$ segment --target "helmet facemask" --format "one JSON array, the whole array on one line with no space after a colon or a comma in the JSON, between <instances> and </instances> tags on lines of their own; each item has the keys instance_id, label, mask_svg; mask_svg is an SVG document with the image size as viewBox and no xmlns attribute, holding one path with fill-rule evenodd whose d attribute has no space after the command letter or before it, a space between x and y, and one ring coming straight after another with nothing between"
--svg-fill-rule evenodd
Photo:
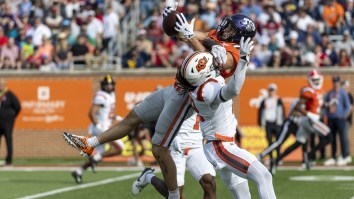
<instances>
[{"instance_id":1,"label":"helmet facemask","mask_svg":"<svg viewBox=\"0 0 354 199\"><path fill-rule=\"evenodd\" d=\"M311 87L317 90L321 89L323 84L323 80L322 76L318 76L320 77L314 77L309 79L309 83Z\"/></svg>"}]
</instances>

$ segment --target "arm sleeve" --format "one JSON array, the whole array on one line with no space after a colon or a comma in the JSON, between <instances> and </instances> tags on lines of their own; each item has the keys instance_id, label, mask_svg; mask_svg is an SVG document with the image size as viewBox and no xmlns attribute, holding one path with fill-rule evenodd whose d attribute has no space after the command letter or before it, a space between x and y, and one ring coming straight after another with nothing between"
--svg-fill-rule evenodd
<instances>
[{"instance_id":1,"label":"arm sleeve","mask_svg":"<svg viewBox=\"0 0 354 199\"><path fill-rule=\"evenodd\" d=\"M235 72L231 77L227 85L222 88L220 92L220 100L225 101L227 101L238 95L240 92L245 80L245 77L247 69L247 63L245 60L241 59L240 59L236 68L236 70Z\"/></svg>"}]
</instances>

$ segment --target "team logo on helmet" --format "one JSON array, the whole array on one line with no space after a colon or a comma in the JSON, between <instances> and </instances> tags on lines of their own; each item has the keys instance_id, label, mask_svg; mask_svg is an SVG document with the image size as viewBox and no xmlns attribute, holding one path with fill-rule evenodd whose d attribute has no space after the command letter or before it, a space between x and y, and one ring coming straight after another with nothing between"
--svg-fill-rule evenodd
<instances>
[{"instance_id":1,"label":"team logo on helmet","mask_svg":"<svg viewBox=\"0 0 354 199\"><path fill-rule=\"evenodd\" d=\"M198 61L198 65L196 67L197 71L199 72L205 68L206 68L206 64L208 60L207 59L204 55L204 57Z\"/></svg>"},{"instance_id":2,"label":"team logo on helmet","mask_svg":"<svg viewBox=\"0 0 354 199\"><path fill-rule=\"evenodd\" d=\"M248 31L255 31L255 26L253 22L253 21L248 18L243 18L243 24L245 25L245 29Z\"/></svg>"}]
</instances>

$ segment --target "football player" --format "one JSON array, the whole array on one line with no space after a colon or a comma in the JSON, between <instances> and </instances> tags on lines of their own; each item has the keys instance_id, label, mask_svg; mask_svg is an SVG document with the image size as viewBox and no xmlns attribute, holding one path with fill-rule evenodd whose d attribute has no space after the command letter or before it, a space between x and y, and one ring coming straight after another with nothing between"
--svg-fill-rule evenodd
<instances>
[{"instance_id":1,"label":"football player","mask_svg":"<svg viewBox=\"0 0 354 199\"><path fill-rule=\"evenodd\" d=\"M216 198L216 189L214 177L215 177L215 171L213 167L207 159L203 151L203 140L202 133L199 126L199 117L195 112L190 118L184 121L177 135L171 144L170 151L172 157L176 165L177 171L177 181L181 196L182 196L184 185L184 179L186 168L187 167L192 175L201 185L204 191L204 198ZM167 188L165 182L154 175L152 168L146 168L143 173L132 185L132 193L137 196L147 184L152 184L160 194L167 198L168 194ZM246 191L250 190L247 187Z\"/></svg>"},{"instance_id":2,"label":"football player","mask_svg":"<svg viewBox=\"0 0 354 199\"><path fill-rule=\"evenodd\" d=\"M114 91L115 83L111 76L112 75L106 75L102 81L100 82L101 86L101 90L97 91L95 95L89 112L89 116L92 123L89 127L89 134L92 136L96 136L100 134L106 130L111 127L111 125L119 120L119 115L117 118L115 114L116 99ZM103 157L108 157L121 154L121 153L124 148L124 143L120 140L116 140L109 143L111 146L111 150L105 152L105 145L102 145L96 148L96 152L94 156L90 157L88 161L86 162L80 167L71 173L73 177L77 183L82 183L82 179L83 171L87 169L88 167L92 167L92 169L95 173L95 168L97 163L101 161Z\"/></svg>"},{"instance_id":3,"label":"football player","mask_svg":"<svg viewBox=\"0 0 354 199\"><path fill-rule=\"evenodd\" d=\"M232 99L239 94L244 82L248 63L250 58L250 53L253 48L253 42L250 37L245 40L243 36L240 41L240 58L235 72L231 77L227 85L223 76L219 76L218 71L213 63L213 57L211 53L198 51L191 54L182 64L178 71L180 79L184 79L186 83L183 90L189 94L191 103L194 109L200 116L200 124L206 144L204 146L204 152L207 158L219 172L221 178L231 191L233 187L238 186L239 180L238 176L256 182L259 192L260 198L272 199L276 198L272 182L272 176L265 166L253 155L247 151L238 147L234 142L234 135L236 132L237 121L234 115L232 105ZM240 198L237 193L233 193L234 198Z\"/></svg>"},{"instance_id":4,"label":"football player","mask_svg":"<svg viewBox=\"0 0 354 199\"><path fill-rule=\"evenodd\" d=\"M296 142L290 146L281 154L277 158L276 162L272 166L272 168L276 166L278 162L301 145L305 145L307 140L308 135L316 133L322 136L326 136L331 131L324 123L320 121L320 110L323 102L323 98L322 94L323 92L322 88L323 80L323 76L316 70L311 70L308 76L308 86L302 88L300 92L300 99L295 108L295 110L304 116L301 120L299 127L296 133ZM307 154L305 151L304 155L305 163L309 164ZM310 154L319 149L315 147ZM309 168L309 165L306 166Z\"/></svg>"},{"instance_id":5,"label":"football player","mask_svg":"<svg viewBox=\"0 0 354 199\"><path fill-rule=\"evenodd\" d=\"M169 198L180 198L176 175L176 167L168 150L172 142L184 120L190 117L193 113L187 95L181 95L179 91L183 91L183 86L184 82L177 80L175 84L160 90L156 91L146 98L140 104L136 105L130 113L119 123L98 136L87 138L82 136L78 136L64 132L63 137L69 144L79 150L83 156L89 156L95 147L113 140L120 139L128 134L140 124L155 121L157 121L154 135L152 138L152 152L160 167L169 192ZM237 61L233 59L227 63L225 59L219 59L226 56L225 48L219 44L203 43L203 45L197 40L194 44L199 47L205 45L207 47L201 47L209 49L219 60L218 65L222 65L224 69L231 69L236 68ZM243 15L239 15L238 19L238 23L233 23L232 26L236 27L240 35L234 40L238 40L243 36L247 38L252 38L255 34L254 23L247 17ZM226 77L231 74L221 74ZM233 56L229 52L227 56ZM185 21L184 25L189 24ZM194 36L190 36L194 40Z\"/></svg>"}]
</instances>

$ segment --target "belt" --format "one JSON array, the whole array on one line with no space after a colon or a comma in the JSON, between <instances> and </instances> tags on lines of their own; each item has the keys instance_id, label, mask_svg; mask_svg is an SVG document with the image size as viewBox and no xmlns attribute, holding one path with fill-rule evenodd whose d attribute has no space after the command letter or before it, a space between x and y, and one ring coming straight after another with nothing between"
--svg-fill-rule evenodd
<instances>
[{"instance_id":1,"label":"belt","mask_svg":"<svg viewBox=\"0 0 354 199\"><path fill-rule=\"evenodd\" d=\"M214 133L214 137L219 139L217 140L207 140L206 143L212 142L213 141L228 142L233 142L235 141L234 137L232 137L221 135L217 133Z\"/></svg>"}]
</instances>

